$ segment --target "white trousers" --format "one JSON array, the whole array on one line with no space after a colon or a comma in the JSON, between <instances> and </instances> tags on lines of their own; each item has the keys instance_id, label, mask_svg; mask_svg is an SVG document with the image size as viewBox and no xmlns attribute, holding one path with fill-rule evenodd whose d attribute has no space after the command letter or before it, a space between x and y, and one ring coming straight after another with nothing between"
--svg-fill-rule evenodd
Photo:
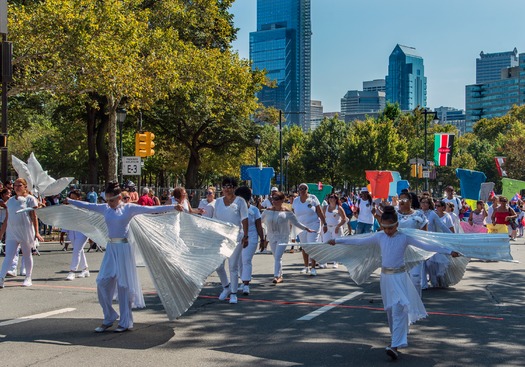
<instances>
[{"instance_id":1,"label":"white trousers","mask_svg":"<svg viewBox=\"0 0 525 367\"><path fill-rule=\"evenodd\" d=\"M270 246L274 257L274 277L282 277L283 274L282 269L282 258L284 253L286 249L286 246L279 246L280 243L288 243L288 236L284 237L268 237Z\"/></svg>"},{"instance_id":2,"label":"white trousers","mask_svg":"<svg viewBox=\"0 0 525 367\"><path fill-rule=\"evenodd\" d=\"M88 266L84 250L85 242L86 244L87 240L82 241L81 239L80 241L75 239L75 241L72 241L73 247L72 260L70 268L71 271L75 271L79 268L79 264L81 269L85 269L89 267Z\"/></svg>"},{"instance_id":3,"label":"white trousers","mask_svg":"<svg viewBox=\"0 0 525 367\"><path fill-rule=\"evenodd\" d=\"M14 257L18 255L18 251L19 241L10 239L11 240L6 240L6 245L5 256L0 273L0 278L5 278L7 271L12 269ZM30 278L32 273L33 263L32 252L33 242L21 242L20 244L23 254L24 264L26 271L26 276Z\"/></svg>"},{"instance_id":4,"label":"white trousers","mask_svg":"<svg viewBox=\"0 0 525 367\"><path fill-rule=\"evenodd\" d=\"M391 334L391 348L400 348L408 346L407 338L409 330L408 310L407 307L397 303L390 308L386 310L388 321L389 326Z\"/></svg>"},{"instance_id":5,"label":"white trousers","mask_svg":"<svg viewBox=\"0 0 525 367\"><path fill-rule=\"evenodd\" d=\"M119 325L126 328L133 328L132 302L128 288L117 286L117 280L116 276L111 278L97 279L97 289L98 299L103 311L104 319L103 324L108 325L112 324L119 318L119 314L114 309L112 304L115 293L117 287L120 316Z\"/></svg>"},{"instance_id":6,"label":"white trousers","mask_svg":"<svg viewBox=\"0 0 525 367\"><path fill-rule=\"evenodd\" d=\"M422 286L423 278L424 276L426 280L426 274L424 264L424 262L420 262L415 266L409 270L409 276L414 286L420 297L422 297Z\"/></svg>"},{"instance_id":7,"label":"white trousers","mask_svg":"<svg viewBox=\"0 0 525 367\"><path fill-rule=\"evenodd\" d=\"M237 291L238 287L237 281L239 272L239 265L241 260L242 244L242 239L243 235L241 231L237 240L237 245L229 259L229 266L230 276L232 283L235 283L235 287L233 290L233 284L231 290L232 293ZM221 282L222 287L225 288L230 284L225 268L225 260L216 270L217 273Z\"/></svg>"},{"instance_id":8,"label":"white trousers","mask_svg":"<svg viewBox=\"0 0 525 367\"><path fill-rule=\"evenodd\" d=\"M252 263L253 257L256 251L258 242L258 236L254 238L250 238L247 247L243 248L241 252L241 261L239 267L239 274L241 274L241 279L244 283L244 281L251 281L252 277L253 267Z\"/></svg>"}]
</instances>

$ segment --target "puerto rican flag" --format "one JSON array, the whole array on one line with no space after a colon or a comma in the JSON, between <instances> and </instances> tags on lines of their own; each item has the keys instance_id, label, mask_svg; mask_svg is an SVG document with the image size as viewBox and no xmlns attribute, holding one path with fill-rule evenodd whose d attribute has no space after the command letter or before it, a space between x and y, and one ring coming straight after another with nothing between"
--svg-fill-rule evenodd
<instances>
[{"instance_id":1,"label":"puerto rican flag","mask_svg":"<svg viewBox=\"0 0 525 367\"><path fill-rule=\"evenodd\" d=\"M453 134L440 133L435 135L434 154L434 161L436 166L451 166L454 139L455 135Z\"/></svg>"},{"instance_id":2,"label":"puerto rican flag","mask_svg":"<svg viewBox=\"0 0 525 367\"><path fill-rule=\"evenodd\" d=\"M495 161L498 172L501 177L507 177L507 173L506 172L502 167L503 167L505 163L506 157L494 157Z\"/></svg>"}]
</instances>

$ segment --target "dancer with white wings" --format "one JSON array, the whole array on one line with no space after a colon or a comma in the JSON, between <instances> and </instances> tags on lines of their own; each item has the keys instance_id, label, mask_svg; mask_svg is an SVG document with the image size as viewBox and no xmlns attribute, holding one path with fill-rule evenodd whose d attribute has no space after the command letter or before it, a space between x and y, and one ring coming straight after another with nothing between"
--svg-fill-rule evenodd
<instances>
[{"instance_id":1,"label":"dancer with white wings","mask_svg":"<svg viewBox=\"0 0 525 367\"><path fill-rule=\"evenodd\" d=\"M68 200L71 205L53 206L39 210L39 216L46 223L52 223L63 228L80 231L98 243L103 244L107 242L106 249L97 280L98 297L104 313L104 322L94 330L102 333L112 326L119 316L112 306L112 299L117 288L120 311L120 318L116 332L122 332L133 328L132 306L145 307L135 264L133 243L139 247L169 318L173 320L186 311L197 297L207 276L215 270L233 250L238 232L238 228L214 221L182 213L176 212L174 206L147 207L121 203L121 190L116 183L110 183L105 191L107 204L94 204L80 201ZM140 214L170 212L162 215L150 216Z\"/></svg>"},{"instance_id":2,"label":"dancer with white wings","mask_svg":"<svg viewBox=\"0 0 525 367\"><path fill-rule=\"evenodd\" d=\"M392 335L391 343L385 350L392 359L398 358L397 348L406 347L408 328L410 324L427 315L420 298L406 271L412 266L436 253L444 253L456 257L460 254L469 257L490 260L513 261L510 251L508 236L498 235L489 236L483 235L483 242L480 242L480 235L430 233L423 231L411 229L398 230L398 218L394 207L386 206L381 218L382 231L376 233L343 237L328 242L333 246L316 243L302 243L303 249L320 261L337 260L347 267L351 277L358 285L364 283L376 269L381 267L382 271L380 282L382 297Z\"/></svg>"}]
</instances>

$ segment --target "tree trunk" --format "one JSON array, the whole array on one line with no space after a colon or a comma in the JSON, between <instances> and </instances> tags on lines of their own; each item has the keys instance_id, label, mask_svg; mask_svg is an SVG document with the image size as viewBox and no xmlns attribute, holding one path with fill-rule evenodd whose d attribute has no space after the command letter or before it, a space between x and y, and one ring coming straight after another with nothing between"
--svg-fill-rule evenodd
<instances>
[{"instance_id":1,"label":"tree trunk","mask_svg":"<svg viewBox=\"0 0 525 367\"><path fill-rule=\"evenodd\" d=\"M108 172L108 154L107 147L108 147L106 138L108 126L107 116L103 111L99 111L100 123L98 127L97 132L96 143L98 156L103 168L104 178L107 183L109 175Z\"/></svg>"},{"instance_id":2,"label":"tree trunk","mask_svg":"<svg viewBox=\"0 0 525 367\"><path fill-rule=\"evenodd\" d=\"M88 175L87 179L89 184L98 184L98 169L96 149L96 123L97 111L91 104L87 103L86 105L87 115L87 137L88 159Z\"/></svg>"},{"instance_id":3,"label":"tree trunk","mask_svg":"<svg viewBox=\"0 0 525 367\"><path fill-rule=\"evenodd\" d=\"M118 177L117 170L118 164L117 160L118 160L116 133L116 110L118 106L119 102L112 96L107 96L107 110L108 132L108 177L107 175L109 181L118 182Z\"/></svg>"},{"instance_id":4,"label":"tree trunk","mask_svg":"<svg viewBox=\"0 0 525 367\"><path fill-rule=\"evenodd\" d=\"M192 189L197 188L198 178L198 172L201 162L199 151L194 149L191 149L187 170L185 176L185 181L184 187Z\"/></svg>"}]
</instances>

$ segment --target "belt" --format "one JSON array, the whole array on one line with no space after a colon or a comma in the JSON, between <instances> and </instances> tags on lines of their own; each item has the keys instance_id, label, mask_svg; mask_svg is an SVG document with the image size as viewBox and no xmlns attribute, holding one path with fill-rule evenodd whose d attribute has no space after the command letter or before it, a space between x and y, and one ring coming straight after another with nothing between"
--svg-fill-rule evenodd
<instances>
[{"instance_id":1,"label":"belt","mask_svg":"<svg viewBox=\"0 0 525 367\"><path fill-rule=\"evenodd\" d=\"M406 266L401 266L403 267L394 268L386 267L382 267L381 270L382 274L394 274L401 273L406 271Z\"/></svg>"},{"instance_id":2,"label":"belt","mask_svg":"<svg viewBox=\"0 0 525 367\"><path fill-rule=\"evenodd\" d=\"M128 243L128 239L126 238L109 238L109 243Z\"/></svg>"}]
</instances>

